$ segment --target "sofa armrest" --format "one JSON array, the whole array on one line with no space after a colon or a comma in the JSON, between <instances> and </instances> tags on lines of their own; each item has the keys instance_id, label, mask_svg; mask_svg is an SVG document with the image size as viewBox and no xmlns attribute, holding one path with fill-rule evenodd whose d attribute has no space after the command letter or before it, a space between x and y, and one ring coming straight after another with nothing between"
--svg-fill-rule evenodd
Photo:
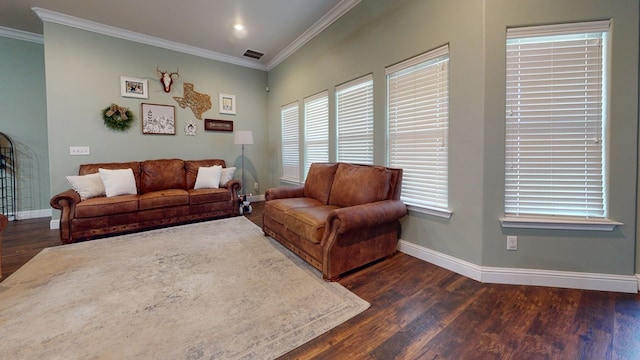
<instances>
[{"instance_id":1,"label":"sofa armrest","mask_svg":"<svg viewBox=\"0 0 640 360\"><path fill-rule=\"evenodd\" d=\"M69 207L74 206L81 201L80 195L75 191L71 189L67 190L54 196L50 199L50 205L54 208L62 211L65 207Z\"/></svg>"},{"instance_id":2,"label":"sofa armrest","mask_svg":"<svg viewBox=\"0 0 640 360\"><path fill-rule=\"evenodd\" d=\"M241 182L235 179L233 179L229 181L222 187L230 190L231 194L231 199L234 200L238 200L238 193L241 187Z\"/></svg>"},{"instance_id":3,"label":"sofa armrest","mask_svg":"<svg viewBox=\"0 0 640 360\"><path fill-rule=\"evenodd\" d=\"M265 199L266 201L284 198L296 198L304 196L304 186L288 186L290 187L285 187L271 188L266 190L265 195Z\"/></svg>"},{"instance_id":4,"label":"sofa armrest","mask_svg":"<svg viewBox=\"0 0 640 360\"><path fill-rule=\"evenodd\" d=\"M353 230L370 227L398 220L407 214L407 207L401 200L384 200L371 203L341 208L331 211L328 216L327 221L327 225L330 233L334 231L339 234L344 234Z\"/></svg>"}]
</instances>

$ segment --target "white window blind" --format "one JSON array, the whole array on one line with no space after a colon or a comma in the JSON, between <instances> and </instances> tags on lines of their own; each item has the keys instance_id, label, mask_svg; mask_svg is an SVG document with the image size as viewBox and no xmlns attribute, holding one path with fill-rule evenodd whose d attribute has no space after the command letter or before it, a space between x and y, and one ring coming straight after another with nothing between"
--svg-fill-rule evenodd
<instances>
[{"instance_id":1,"label":"white window blind","mask_svg":"<svg viewBox=\"0 0 640 360\"><path fill-rule=\"evenodd\" d=\"M305 133L305 179L308 172L310 165L315 162L328 162L329 158L329 132L328 127L329 123L328 104L328 92L326 91L304 99Z\"/></svg>"},{"instance_id":2,"label":"white window blind","mask_svg":"<svg viewBox=\"0 0 640 360\"><path fill-rule=\"evenodd\" d=\"M448 72L449 54L448 44L439 48L386 69L388 90L388 136L389 166L403 168L403 177L402 200L410 206L448 212L448 164L449 76Z\"/></svg>"},{"instance_id":3,"label":"white window blind","mask_svg":"<svg viewBox=\"0 0 640 360\"><path fill-rule=\"evenodd\" d=\"M505 174L505 214L512 215L560 216L606 218L605 178L606 78L607 69L606 50L609 21L511 29L507 30L507 46Z\"/></svg>"},{"instance_id":4,"label":"white window blind","mask_svg":"<svg viewBox=\"0 0 640 360\"><path fill-rule=\"evenodd\" d=\"M336 87L337 139L337 155L338 161L363 164L373 164L373 77L371 74L345 84Z\"/></svg>"},{"instance_id":5,"label":"white window blind","mask_svg":"<svg viewBox=\"0 0 640 360\"><path fill-rule=\"evenodd\" d=\"M300 183L300 164L299 127L299 107L297 102L292 104L281 107L282 145L282 163L283 173L282 180L288 181L296 183Z\"/></svg>"}]
</instances>

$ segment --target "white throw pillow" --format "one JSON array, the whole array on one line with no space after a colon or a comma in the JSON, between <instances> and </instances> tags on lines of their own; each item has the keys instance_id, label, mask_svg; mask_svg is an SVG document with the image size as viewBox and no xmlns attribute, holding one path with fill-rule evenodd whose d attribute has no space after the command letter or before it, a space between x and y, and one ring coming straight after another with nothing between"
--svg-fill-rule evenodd
<instances>
[{"instance_id":1,"label":"white throw pillow","mask_svg":"<svg viewBox=\"0 0 640 360\"><path fill-rule=\"evenodd\" d=\"M133 172L131 168L113 170L100 168L99 171L101 178L105 188L106 196L111 197L120 195L137 194L137 191L135 179Z\"/></svg>"},{"instance_id":2,"label":"white throw pillow","mask_svg":"<svg viewBox=\"0 0 640 360\"><path fill-rule=\"evenodd\" d=\"M223 168L221 172L220 183L219 182L220 187L222 187L226 185L229 181L233 179L236 169L236 167L231 167L227 168Z\"/></svg>"},{"instance_id":3,"label":"white throw pillow","mask_svg":"<svg viewBox=\"0 0 640 360\"><path fill-rule=\"evenodd\" d=\"M66 176L66 179L72 188L74 190L79 194L82 201L90 198L97 197L105 195L105 188L99 173L92 173L92 174L73 176Z\"/></svg>"},{"instance_id":4,"label":"white throw pillow","mask_svg":"<svg viewBox=\"0 0 640 360\"><path fill-rule=\"evenodd\" d=\"M194 189L209 188L219 188L222 166L218 165L208 167L199 167L195 184Z\"/></svg>"}]
</instances>

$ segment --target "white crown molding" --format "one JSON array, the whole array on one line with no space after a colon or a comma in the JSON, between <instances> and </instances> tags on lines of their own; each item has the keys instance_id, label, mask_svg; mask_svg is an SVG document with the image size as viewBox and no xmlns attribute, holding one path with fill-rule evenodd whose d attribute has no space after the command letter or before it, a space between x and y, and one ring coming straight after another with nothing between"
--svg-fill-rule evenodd
<instances>
[{"instance_id":1,"label":"white crown molding","mask_svg":"<svg viewBox=\"0 0 640 360\"><path fill-rule=\"evenodd\" d=\"M19 40L32 42L42 44L44 43L44 39L42 35L10 28L0 26L0 36L11 38Z\"/></svg>"},{"instance_id":2,"label":"white crown molding","mask_svg":"<svg viewBox=\"0 0 640 360\"><path fill-rule=\"evenodd\" d=\"M262 70L267 70L264 65L253 61L236 57L196 47L175 42L122 29L52 11L36 7L31 8L38 15L41 20L109 36L153 46L201 57L255 69Z\"/></svg>"},{"instance_id":3,"label":"white crown molding","mask_svg":"<svg viewBox=\"0 0 640 360\"><path fill-rule=\"evenodd\" d=\"M281 62L294 53L309 41L358 4L362 0L343 0L333 8L313 25L272 59L266 66L266 70L271 70Z\"/></svg>"},{"instance_id":4,"label":"white crown molding","mask_svg":"<svg viewBox=\"0 0 640 360\"><path fill-rule=\"evenodd\" d=\"M575 272L548 270L488 267L480 266L430 249L402 240L398 243L398 250L404 253L483 283L492 283L516 285L542 286L581 289L586 290L608 291L630 293L637 293L640 285L640 279L635 275L623 275L592 273Z\"/></svg>"}]
</instances>

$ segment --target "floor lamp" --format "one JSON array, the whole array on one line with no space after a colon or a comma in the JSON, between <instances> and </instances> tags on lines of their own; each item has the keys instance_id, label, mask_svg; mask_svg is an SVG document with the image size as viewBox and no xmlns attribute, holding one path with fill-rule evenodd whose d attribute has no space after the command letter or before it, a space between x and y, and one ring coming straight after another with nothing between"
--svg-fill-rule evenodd
<instances>
[{"instance_id":1,"label":"floor lamp","mask_svg":"<svg viewBox=\"0 0 640 360\"><path fill-rule=\"evenodd\" d=\"M247 195L245 191L245 182L244 159L244 148L245 144L253 144L253 138L252 131L235 131L234 136L234 144L238 145L238 144L242 145L242 177L241 188L243 193L242 196L242 203L240 206L240 214L247 213L251 213L252 210L249 202L246 197Z\"/></svg>"}]
</instances>

